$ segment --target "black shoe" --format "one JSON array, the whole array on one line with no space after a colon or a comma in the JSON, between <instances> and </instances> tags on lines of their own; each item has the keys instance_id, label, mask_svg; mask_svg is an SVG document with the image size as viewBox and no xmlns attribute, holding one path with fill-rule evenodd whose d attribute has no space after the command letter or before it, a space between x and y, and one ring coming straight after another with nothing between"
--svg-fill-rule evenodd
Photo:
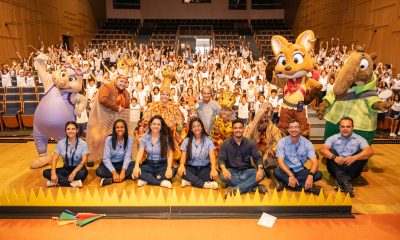
<instances>
[{"instance_id":1,"label":"black shoe","mask_svg":"<svg viewBox=\"0 0 400 240\"><path fill-rule=\"evenodd\" d=\"M315 185L310 189L307 190L313 194L313 195L317 195L318 196L320 194L321 188L320 186L315 186Z\"/></svg>"},{"instance_id":2,"label":"black shoe","mask_svg":"<svg viewBox=\"0 0 400 240\"><path fill-rule=\"evenodd\" d=\"M267 187L261 184L257 185L256 188L257 188L259 193L261 194L265 194L269 192L268 191Z\"/></svg>"},{"instance_id":3,"label":"black shoe","mask_svg":"<svg viewBox=\"0 0 400 240\"><path fill-rule=\"evenodd\" d=\"M226 189L224 193L224 197L225 199L229 196L228 195L232 197L236 194L237 190L237 189L233 187L230 187L226 188Z\"/></svg>"},{"instance_id":4,"label":"black shoe","mask_svg":"<svg viewBox=\"0 0 400 240\"><path fill-rule=\"evenodd\" d=\"M282 182L278 181L276 181L276 188L277 192L279 192L283 190L284 188L284 186Z\"/></svg>"},{"instance_id":5,"label":"black shoe","mask_svg":"<svg viewBox=\"0 0 400 240\"><path fill-rule=\"evenodd\" d=\"M102 178L100 182L100 186L104 186L109 185L113 183L113 179L111 178Z\"/></svg>"},{"instance_id":6,"label":"black shoe","mask_svg":"<svg viewBox=\"0 0 400 240\"><path fill-rule=\"evenodd\" d=\"M354 189L352 185L349 181L345 181L344 183L343 181L343 192L348 193L351 195L353 195L354 191Z\"/></svg>"}]
</instances>

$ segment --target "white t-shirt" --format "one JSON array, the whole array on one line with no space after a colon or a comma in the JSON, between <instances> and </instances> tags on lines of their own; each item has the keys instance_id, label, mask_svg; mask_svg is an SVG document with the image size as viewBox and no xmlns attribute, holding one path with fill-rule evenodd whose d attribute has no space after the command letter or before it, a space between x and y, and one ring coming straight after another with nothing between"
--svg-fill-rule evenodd
<instances>
[{"instance_id":1,"label":"white t-shirt","mask_svg":"<svg viewBox=\"0 0 400 240\"><path fill-rule=\"evenodd\" d=\"M238 117L238 118L247 119L249 118L249 104L247 101L245 104L241 103L239 104Z\"/></svg>"}]
</instances>

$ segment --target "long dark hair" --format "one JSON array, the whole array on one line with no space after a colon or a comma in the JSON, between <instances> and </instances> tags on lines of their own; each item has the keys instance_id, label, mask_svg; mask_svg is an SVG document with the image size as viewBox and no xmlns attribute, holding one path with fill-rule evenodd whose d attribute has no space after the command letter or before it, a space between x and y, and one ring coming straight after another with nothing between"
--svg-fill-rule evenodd
<instances>
[{"instance_id":1,"label":"long dark hair","mask_svg":"<svg viewBox=\"0 0 400 240\"><path fill-rule=\"evenodd\" d=\"M68 136L66 136L66 148L64 159L66 162L67 166L69 163L69 159L67 154L68 152ZM68 125L74 125L76 129L79 129L78 124L74 121L67 121L65 125L65 132L66 132ZM77 133L75 143L75 151L74 151L72 156L71 157L73 162L73 158L75 153L76 152L79 140L79 136Z\"/></svg>"},{"instance_id":2,"label":"long dark hair","mask_svg":"<svg viewBox=\"0 0 400 240\"><path fill-rule=\"evenodd\" d=\"M192 129L193 125L195 122L199 122L201 126L202 130L201 131L201 138L208 137L208 135L206 131L203 123L199 117L195 117L191 119L189 123L189 128L187 136L188 139L188 143L186 151L187 155L187 160L190 160L192 157L192 142L194 137L194 133Z\"/></svg>"},{"instance_id":3,"label":"long dark hair","mask_svg":"<svg viewBox=\"0 0 400 240\"><path fill-rule=\"evenodd\" d=\"M166 124L163 118L159 115L155 115L150 119L149 124L150 127L152 123L152 122L157 119L160 120L161 124L160 137L160 145L161 143L160 155L165 158L167 155L168 146L173 152L174 150L174 141L172 135L172 134L169 128ZM151 133L151 129L149 126L149 133Z\"/></svg>"},{"instance_id":4,"label":"long dark hair","mask_svg":"<svg viewBox=\"0 0 400 240\"><path fill-rule=\"evenodd\" d=\"M126 121L122 119L118 119L114 122L113 127L113 131L111 135L111 141L113 150L115 150L116 149L117 141L116 125L117 123L122 122L125 128L124 137L124 150L126 149L128 142L128 136L129 138L128 131L128 127Z\"/></svg>"}]
</instances>

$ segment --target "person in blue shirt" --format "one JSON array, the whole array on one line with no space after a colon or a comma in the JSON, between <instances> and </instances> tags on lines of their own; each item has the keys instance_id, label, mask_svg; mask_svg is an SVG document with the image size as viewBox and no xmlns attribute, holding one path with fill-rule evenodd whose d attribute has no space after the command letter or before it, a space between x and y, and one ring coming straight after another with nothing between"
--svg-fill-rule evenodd
<instances>
[{"instance_id":1,"label":"person in blue shirt","mask_svg":"<svg viewBox=\"0 0 400 240\"><path fill-rule=\"evenodd\" d=\"M51 166L51 169L47 169L43 171L43 176L48 179L47 184L48 187L57 186L61 186L82 187L82 182L86 179L88 172L85 165L89 151L86 142L81 139L77 137L78 131L78 127L77 123L73 121L68 121L65 126L66 137L58 142L56 148L55 148ZM56 168L58 157L61 156L63 160L64 164L62 168Z\"/></svg>"},{"instance_id":2,"label":"person in blue shirt","mask_svg":"<svg viewBox=\"0 0 400 240\"><path fill-rule=\"evenodd\" d=\"M353 120L348 117L343 117L339 123L339 127L340 133L334 135L328 138L319 152L328 160L326 161L328 172L337 179L336 189L337 188L341 187L344 192L348 193L352 196L354 192L354 189L351 183L351 180L361 175L364 166L370 157L374 154L373 150L365 138L353 132Z\"/></svg>"},{"instance_id":3,"label":"person in blue shirt","mask_svg":"<svg viewBox=\"0 0 400 240\"><path fill-rule=\"evenodd\" d=\"M182 177L182 187L190 185L200 188L218 189L218 183L212 180L218 180L217 163L214 151L215 147L212 140L208 135L200 118L195 117L190 120L188 133L181 146L182 153L178 170L178 175Z\"/></svg>"},{"instance_id":4,"label":"person in blue shirt","mask_svg":"<svg viewBox=\"0 0 400 240\"><path fill-rule=\"evenodd\" d=\"M318 196L321 188L314 185L314 182L320 180L322 177L321 171L318 170L318 162L313 145L310 141L301 135L300 122L296 119L290 119L288 130L289 136L284 137L278 142L276 155L278 159L278 168L273 172L277 180L277 185L276 187L277 191L281 191L284 187L288 187L299 192L303 187L306 192L310 192ZM304 164L308 161L307 160L311 161L311 165L310 169L305 168Z\"/></svg>"},{"instance_id":5,"label":"person in blue shirt","mask_svg":"<svg viewBox=\"0 0 400 240\"><path fill-rule=\"evenodd\" d=\"M136 157L136 161L133 173L135 178L139 178L137 183L138 187L148 184L153 185L157 185L168 188L172 188L172 183L168 180L173 177L174 171L172 167L174 144L172 134L169 129L164 120L160 115L154 115L149 122L149 131L142 136L138 153ZM143 157L146 152L146 159L142 164Z\"/></svg>"},{"instance_id":6,"label":"person in blue shirt","mask_svg":"<svg viewBox=\"0 0 400 240\"><path fill-rule=\"evenodd\" d=\"M134 179L132 174L134 165L132 161L132 146L133 142L132 138L128 134L128 130L127 123L122 119L117 119L113 125L113 130L112 134L106 137L105 142L103 160L99 167L98 167L95 174L101 178L100 186L105 186L114 183L118 183L123 181L126 179Z\"/></svg>"}]
</instances>

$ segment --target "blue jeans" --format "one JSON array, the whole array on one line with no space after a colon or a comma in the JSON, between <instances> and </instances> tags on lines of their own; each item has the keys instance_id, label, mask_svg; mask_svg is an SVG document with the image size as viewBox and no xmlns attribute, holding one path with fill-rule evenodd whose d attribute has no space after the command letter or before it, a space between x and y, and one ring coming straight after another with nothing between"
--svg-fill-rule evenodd
<instances>
[{"instance_id":1,"label":"blue jeans","mask_svg":"<svg viewBox=\"0 0 400 240\"><path fill-rule=\"evenodd\" d=\"M70 182L68 181L68 177L72 172L75 168L76 167L69 167L65 166L61 168L56 168L56 174L58 178L58 184L61 186L70 186ZM85 166L84 166L77 172L74 178L74 181L80 180L83 182L86 178L88 174L88 172ZM47 169L43 171L43 175L46 179L51 180L51 169Z\"/></svg>"},{"instance_id":2,"label":"blue jeans","mask_svg":"<svg viewBox=\"0 0 400 240\"><path fill-rule=\"evenodd\" d=\"M146 160L140 168L141 168L141 173L139 177L139 179L140 179L147 182L148 184L153 185L160 185L161 181L166 180L168 179L165 176L166 171L167 167L167 162L162 160L163 161L154 161ZM172 175L171 179L173 177L176 171L173 167L172 171Z\"/></svg>"},{"instance_id":3,"label":"blue jeans","mask_svg":"<svg viewBox=\"0 0 400 240\"><path fill-rule=\"evenodd\" d=\"M258 184L262 179L260 181L256 181L256 176L257 170L254 168L247 169L243 170L228 168L227 170L229 171L231 175L231 179L230 180L226 179L225 178L221 172L220 176L221 180L227 184L229 186L231 186L239 189L241 194L248 193L246 192L251 192ZM264 171L263 170L263 179L265 175Z\"/></svg>"},{"instance_id":4,"label":"blue jeans","mask_svg":"<svg viewBox=\"0 0 400 240\"><path fill-rule=\"evenodd\" d=\"M100 177L101 178L112 178L112 174L110 170L102 163L101 163L99 167L96 170L96 175ZM125 179L132 179L133 168L134 166L134 162L130 162L126 170L125 175ZM118 162L116 163L112 163L113 166L118 174L121 172L123 166L123 162Z\"/></svg>"},{"instance_id":5,"label":"blue jeans","mask_svg":"<svg viewBox=\"0 0 400 240\"><path fill-rule=\"evenodd\" d=\"M189 181L194 187L203 188L205 182L207 181L211 181L210 175L211 169L209 165L205 166L195 166L187 165L185 166L186 170L186 176L184 173L182 177L185 180Z\"/></svg>"},{"instance_id":6,"label":"blue jeans","mask_svg":"<svg viewBox=\"0 0 400 240\"><path fill-rule=\"evenodd\" d=\"M297 172L290 170L293 173L299 184L293 190L300 191L304 188L306 180L308 176L309 170L305 168ZM288 187L289 177L286 173L285 171L278 167L279 168L275 169L274 174L278 181L282 182L285 187ZM313 182L317 181L321 179L322 179L322 175L321 171L318 170L313 176Z\"/></svg>"}]
</instances>

